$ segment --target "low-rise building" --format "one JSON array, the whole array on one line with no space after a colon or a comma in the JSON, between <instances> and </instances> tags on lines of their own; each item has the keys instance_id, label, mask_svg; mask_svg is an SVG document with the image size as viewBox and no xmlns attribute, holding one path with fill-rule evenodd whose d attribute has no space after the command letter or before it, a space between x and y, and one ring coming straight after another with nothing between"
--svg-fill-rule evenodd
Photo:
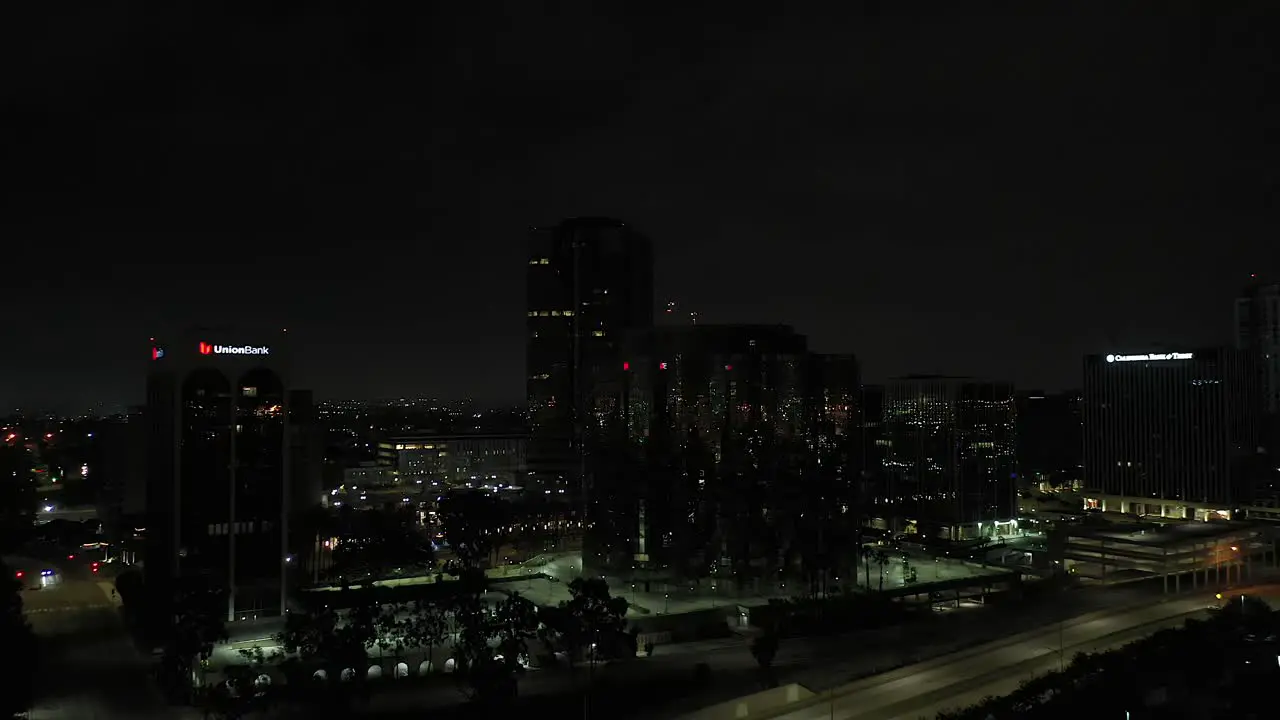
<instances>
[{"instance_id":1,"label":"low-rise building","mask_svg":"<svg viewBox=\"0 0 1280 720\"><path fill-rule=\"evenodd\" d=\"M1236 522L1100 523L1060 525L1049 534L1048 550L1051 556L1062 564L1065 571L1085 579L1111 584L1162 578L1165 591L1179 592L1185 584L1191 589L1242 581L1254 562L1276 563L1274 535L1268 526Z\"/></svg>"},{"instance_id":2,"label":"low-rise building","mask_svg":"<svg viewBox=\"0 0 1280 720\"><path fill-rule=\"evenodd\" d=\"M465 488L488 488L505 490L522 487L527 473L526 456L527 434L467 434L461 435L417 434L391 437L378 444L377 464L396 471L399 483L442 489Z\"/></svg>"}]
</instances>

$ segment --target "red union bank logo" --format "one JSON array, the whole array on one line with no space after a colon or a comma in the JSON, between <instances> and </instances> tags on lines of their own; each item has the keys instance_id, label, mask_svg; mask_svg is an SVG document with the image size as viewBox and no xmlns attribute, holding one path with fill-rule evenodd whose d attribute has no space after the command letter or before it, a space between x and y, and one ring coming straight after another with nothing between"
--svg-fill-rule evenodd
<instances>
[{"instance_id":1,"label":"red union bank logo","mask_svg":"<svg viewBox=\"0 0 1280 720\"><path fill-rule=\"evenodd\" d=\"M217 345L204 342L199 342L198 348L201 355L270 355L270 348L266 346L252 346L248 345L236 346Z\"/></svg>"}]
</instances>

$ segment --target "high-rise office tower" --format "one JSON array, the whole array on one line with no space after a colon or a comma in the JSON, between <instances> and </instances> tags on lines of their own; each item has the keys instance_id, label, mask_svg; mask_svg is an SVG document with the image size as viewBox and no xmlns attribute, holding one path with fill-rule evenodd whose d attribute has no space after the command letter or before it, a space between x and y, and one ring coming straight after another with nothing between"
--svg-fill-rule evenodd
<instances>
[{"instance_id":1,"label":"high-rise office tower","mask_svg":"<svg viewBox=\"0 0 1280 720\"><path fill-rule=\"evenodd\" d=\"M1083 431L1084 435L1084 489L1088 505L1109 511L1200 519L1229 518L1234 510L1252 502L1257 475L1257 451L1260 398L1256 356L1249 352L1220 347L1180 351L1090 355L1084 359Z\"/></svg>"},{"instance_id":2,"label":"high-rise office tower","mask_svg":"<svg viewBox=\"0 0 1280 720\"><path fill-rule=\"evenodd\" d=\"M616 395L605 388L621 369L620 343L628 332L653 327L653 256L649 240L622 221L603 218L573 218L552 226L530 229L527 277L527 392L531 435L527 454L529 491L579 499L588 437L600 430L604 420L617 412Z\"/></svg>"},{"instance_id":3,"label":"high-rise office tower","mask_svg":"<svg viewBox=\"0 0 1280 720\"><path fill-rule=\"evenodd\" d=\"M806 382L809 388L809 421L812 435L821 442L845 444L860 442L861 416L861 389L860 366L853 354L828 354L812 353L809 358ZM852 453L856 449L851 445L849 449Z\"/></svg>"},{"instance_id":4,"label":"high-rise office tower","mask_svg":"<svg viewBox=\"0 0 1280 720\"><path fill-rule=\"evenodd\" d=\"M885 387L883 410L884 459L887 496L879 499L882 520L901 529L956 539L992 534L1011 524L1016 510L1015 420L1016 412L1012 385L941 376L910 376L891 380Z\"/></svg>"},{"instance_id":5,"label":"high-rise office tower","mask_svg":"<svg viewBox=\"0 0 1280 720\"><path fill-rule=\"evenodd\" d=\"M889 497L885 462L890 441L885 437L884 416L885 386L881 385L864 385L859 397L859 421L855 452L855 467L861 479L864 497L885 498Z\"/></svg>"},{"instance_id":6,"label":"high-rise office tower","mask_svg":"<svg viewBox=\"0 0 1280 720\"><path fill-rule=\"evenodd\" d=\"M762 325L699 325L663 327L629 336L621 369L623 413L631 441L642 443L659 432L681 444L694 432L717 453L727 437L751 427L765 428L781 437L797 437L807 431L805 374L808 362L807 339L788 326Z\"/></svg>"},{"instance_id":7,"label":"high-rise office tower","mask_svg":"<svg viewBox=\"0 0 1280 720\"><path fill-rule=\"evenodd\" d=\"M228 621L284 613L293 575L301 575L298 552L305 553L310 544L291 537L290 520L300 508L319 502L319 457L310 392L291 388L292 371L283 337L244 336L225 331L202 331L172 343L152 343L145 413L148 434L146 503L147 519L146 578L160 616L178 588L216 589L226 593Z\"/></svg>"},{"instance_id":8,"label":"high-rise office tower","mask_svg":"<svg viewBox=\"0 0 1280 720\"><path fill-rule=\"evenodd\" d=\"M1263 380L1264 403L1263 410L1269 413L1280 413L1280 283L1259 284L1248 287L1236 301L1235 310L1236 349L1252 351L1259 355L1261 373Z\"/></svg>"},{"instance_id":9,"label":"high-rise office tower","mask_svg":"<svg viewBox=\"0 0 1280 720\"><path fill-rule=\"evenodd\" d=\"M1262 395L1262 410L1260 443L1270 460L1270 477L1259 481L1259 501L1272 505L1280 505L1280 283L1255 283L1246 289L1236 301L1235 312L1236 348L1256 355L1260 377L1260 391Z\"/></svg>"},{"instance_id":10,"label":"high-rise office tower","mask_svg":"<svg viewBox=\"0 0 1280 720\"><path fill-rule=\"evenodd\" d=\"M1019 483L1021 487L1031 487L1043 483L1053 486L1071 486L1080 479L1082 463L1081 395L1079 391L1059 393L1047 393L1043 391L1018 392L1017 413L1017 456Z\"/></svg>"}]
</instances>

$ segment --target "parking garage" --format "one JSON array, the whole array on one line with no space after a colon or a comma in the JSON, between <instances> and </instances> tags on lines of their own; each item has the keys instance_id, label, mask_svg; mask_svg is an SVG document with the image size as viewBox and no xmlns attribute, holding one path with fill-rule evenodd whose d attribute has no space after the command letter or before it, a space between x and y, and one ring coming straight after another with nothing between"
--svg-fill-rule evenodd
<instances>
[{"instance_id":1,"label":"parking garage","mask_svg":"<svg viewBox=\"0 0 1280 720\"><path fill-rule=\"evenodd\" d=\"M1180 592L1186 584L1188 589L1241 581L1249 574L1253 563L1262 562L1272 566L1276 565L1276 550L1271 528L1254 524L1221 522L1182 522L1170 524L1148 523L1117 524L1102 526L1075 525L1059 528L1050 538L1050 553L1060 559L1066 571L1084 579L1109 584L1162 578L1164 592Z\"/></svg>"}]
</instances>

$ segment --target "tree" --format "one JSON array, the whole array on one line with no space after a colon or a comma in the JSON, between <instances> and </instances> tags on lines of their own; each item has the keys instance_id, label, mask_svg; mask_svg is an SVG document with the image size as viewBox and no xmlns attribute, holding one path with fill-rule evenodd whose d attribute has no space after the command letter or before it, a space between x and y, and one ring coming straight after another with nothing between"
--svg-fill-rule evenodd
<instances>
[{"instance_id":1,"label":"tree","mask_svg":"<svg viewBox=\"0 0 1280 720\"><path fill-rule=\"evenodd\" d=\"M468 592L455 598L454 613L458 620L459 632L454 646L456 667L455 677L463 683L463 692L473 701L491 706L504 704L514 699L517 692L517 677L525 671L521 660L527 657L529 640L535 637L538 626L537 608L517 592L491 607L478 595Z\"/></svg>"},{"instance_id":2,"label":"tree","mask_svg":"<svg viewBox=\"0 0 1280 720\"><path fill-rule=\"evenodd\" d=\"M266 662L266 655L260 647L240 649L237 653L248 662L241 664L231 665L226 668L224 681L211 689L206 696L206 710L225 720L238 720L260 710L265 711L269 709L274 698L269 676L265 676L262 669Z\"/></svg>"},{"instance_id":3,"label":"tree","mask_svg":"<svg viewBox=\"0 0 1280 720\"><path fill-rule=\"evenodd\" d=\"M779 636L774 628L765 628L764 632L753 640L750 647L750 652L772 684L772 665L779 648Z\"/></svg>"},{"instance_id":4,"label":"tree","mask_svg":"<svg viewBox=\"0 0 1280 720\"><path fill-rule=\"evenodd\" d=\"M177 699L188 700L195 681L195 670L211 657L215 645L226 640L228 636L223 619L225 615L225 596L222 592L193 588L183 588L176 593L173 606L173 622L165 631L161 668L162 678L171 695Z\"/></svg>"},{"instance_id":5,"label":"tree","mask_svg":"<svg viewBox=\"0 0 1280 720\"><path fill-rule=\"evenodd\" d=\"M5 690L0 695L0 718L20 717L29 709L33 700L37 647L34 634L23 614L23 601L21 595L21 585L10 568L0 559L0 646L16 660L6 672Z\"/></svg>"},{"instance_id":6,"label":"tree","mask_svg":"<svg viewBox=\"0 0 1280 720\"><path fill-rule=\"evenodd\" d=\"M285 629L277 635L277 640L288 654L295 656L304 677L322 669L326 693L310 693L309 697L319 702L345 704L355 696L364 696L368 690L366 670L369 666L368 648L377 638L382 614L373 589L368 587L347 595L355 599L344 613L327 606L313 611L291 612L286 616ZM354 670L354 676L344 680L343 671Z\"/></svg>"},{"instance_id":7,"label":"tree","mask_svg":"<svg viewBox=\"0 0 1280 720\"><path fill-rule=\"evenodd\" d=\"M335 524L339 540L333 551L333 564L327 573L332 577L343 578L347 581L360 580L374 581L405 574L411 575L427 572L434 568L434 556L429 538L418 528L416 518L410 510L354 509L347 505L339 511Z\"/></svg>"},{"instance_id":8,"label":"tree","mask_svg":"<svg viewBox=\"0 0 1280 720\"><path fill-rule=\"evenodd\" d=\"M535 637L538 625L537 607L517 592L513 592L510 596L501 601L493 608L491 630L491 637L495 642L495 659L500 665L504 676L513 678L523 673L524 667L521 661L528 657L528 642Z\"/></svg>"},{"instance_id":9,"label":"tree","mask_svg":"<svg viewBox=\"0 0 1280 720\"><path fill-rule=\"evenodd\" d=\"M0 718L21 717L29 708L33 701L37 648L34 634L23 613L22 585L11 568L4 563L2 557L15 551L31 537L35 511L34 483L30 474L30 460L26 448L0 437L0 647L13 658L21 658L6 676L6 689L0 696Z\"/></svg>"},{"instance_id":10,"label":"tree","mask_svg":"<svg viewBox=\"0 0 1280 720\"><path fill-rule=\"evenodd\" d=\"M876 556L877 551L870 546L862 545L859 551L864 567L864 576L867 589L870 590L871 586L870 579L870 563Z\"/></svg>"},{"instance_id":11,"label":"tree","mask_svg":"<svg viewBox=\"0 0 1280 720\"><path fill-rule=\"evenodd\" d=\"M563 604L566 625L561 629L570 659L575 659L586 651L592 674L597 658L603 653L614 654L625 628L625 618L629 604L625 598L611 595L606 581L601 578L580 578L568 583L571 599Z\"/></svg>"},{"instance_id":12,"label":"tree","mask_svg":"<svg viewBox=\"0 0 1280 720\"><path fill-rule=\"evenodd\" d=\"M407 610L408 616L405 621L405 634L410 645L427 649L427 661L435 668L434 648L442 644L449 634L448 611L443 605L423 600L417 600Z\"/></svg>"},{"instance_id":13,"label":"tree","mask_svg":"<svg viewBox=\"0 0 1280 720\"><path fill-rule=\"evenodd\" d=\"M883 592L884 586L884 578L887 566L890 564L890 559L887 553L882 550L877 550L875 556L875 560L880 569L879 586L879 590Z\"/></svg>"},{"instance_id":14,"label":"tree","mask_svg":"<svg viewBox=\"0 0 1280 720\"><path fill-rule=\"evenodd\" d=\"M446 541L464 568L481 571L496 550L503 544L504 530L509 524L509 514L503 502L490 494L477 491L455 491L446 495L439 503L439 513L444 529Z\"/></svg>"},{"instance_id":15,"label":"tree","mask_svg":"<svg viewBox=\"0 0 1280 720\"><path fill-rule=\"evenodd\" d=\"M32 536L36 509L36 496L30 454L26 447L0 437L0 552L13 553Z\"/></svg>"},{"instance_id":16,"label":"tree","mask_svg":"<svg viewBox=\"0 0 1280 720\"><path fill-rule=\"evenodd\" d=\"M456 677L465 683L465 690L472 701L500 705L516 697L518 675L522 672L521 658L527 654L527 642L537 631L537 609L517 592L491 608L484 598L489 586L483 569L503 540L510 522L508 509L501 501L489 494L477 492L454 492L441 501L439 510L446 538L458 561L456 581L450 610L457 633L455 644Z\"/></svg>"}]
</instances>

